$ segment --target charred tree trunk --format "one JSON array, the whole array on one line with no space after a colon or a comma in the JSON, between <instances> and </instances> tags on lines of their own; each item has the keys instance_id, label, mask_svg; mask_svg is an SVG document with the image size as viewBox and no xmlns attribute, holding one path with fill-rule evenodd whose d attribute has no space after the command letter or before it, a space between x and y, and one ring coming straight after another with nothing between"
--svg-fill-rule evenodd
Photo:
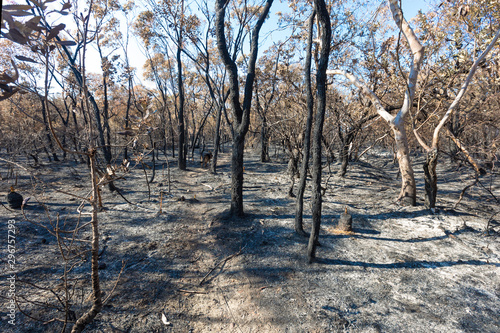
<instances>
[{"instance_id":1,"label":"charred tree trunk","mask_svg":"<svg viewBox=\"0 0 500 333\"><path fill-rule=\"evenodd\" d=\"M129 79L128 89L128 93L126 109L125 118L125 128L127 129L129 126L129 122L130 110L132 102L132 96L131 83ZM123 155L123 160L128 159L128 148L126 145L124 148Z\"/></svg>"},{"instance_id":2,"label":"charred tree trunk","mask_svg":"<svg viewBox=\"0 0 500 333\"><path fill-rule=\"evenodd\" d=\"M294 225L296 233L307 238L308 234L303 230L303 203L310 153L310 144L313 116L313 99L311 83L311 69L312 47L313 27L316 11L314 10L308 22L308 27L309 31L308 35L307 52L305 66L305 71L304 75L305 79L307 106L308 112L304 137L302 162L300 172L300 178L297 193L297 197L295 211L295 221Z\"/></svg>"},{"instance_id":3,"label":"charred tree trunk","mask_svg":"<svg viewBox=\"0 0 500 333\"><path fill-rule=\"evenodd\" d=\"M250 54L247 67L247 73L245 82L243 103L241 103L239 95L240 88L239 83L238 68L235 61L229 54L225 31L225 17L228 4L227 0L216 0L216 8L215 31L217 39L217 46L219 53L228 73L229 79L229 98L233 113L233 132L232 163L231 214L238 216L244 215L243 204L243 161L245 137L248 131L250 122L250 115L253 91L253 87L255 79L255 69L258 52L259 33L262 26L269 13L273 0L267 0L252 31L251 35Z\"/></svg>"},{"instance_id":4,"label":"charred tree trunk","mask_svg":"<svg viewBox=\"0 0 500 333\"><path fill-rule=\"evenodd\" d=\"M263 162L269 162L270 158L269 157L269 142L268 131L267 118L265 114L264 114L262 118L261 131L261 148L260 161Z\"/></svg>"},{"instance_id":5,"label":"charred tree trunk","mask_svg":"<svg viewBox=\"0 0 500 333\"><path fill-rule=\"evenodd\" d=\"M345 177L346 174L349 161L349 145L348 145L344 143L342 144L341 153L341 164L340 175L341 177Z\"/></svg>"},{"instance_id":6,"label":"charred tree trunk","mask_svg":"<svg viewBox=\"0 0 500 333\"><path fill-rule=\"evenodd\" d=\"M295 148L290 150L289 154L290 154L288 166L288 170L287 171L290 177L291 184L288 192L288 196L291 197L295 197L295 193L294 195L293 190L295 183L295 179L298 175L299 170L298 166L300 158L300 153L298 149Z\"/></svg>"},{"instance_id":7,"label":"charred tree trunk","mask_svg":"<svg viewBox=\"0 0 500 333\"><path fill-rule=\"evenodd\" d=\"M426 152L426 160L423 166L424 171L425 191L426 195L425 198L425 204L427 208L431 209L431 210L435 208L437 193L437 176L436 169L438 158L438 149L434 148Z\"/></svg>"},{"instance_id":8,"label":"charred tree trunk","mask_svg":"<svg viewBox=\"0 0 500 333\"><path fill-rule=\"evenodd\" d=\"M99 138L99 143L101 146L104 154L105 160L107 164L111 164L112 157L110 148L106 143L104 131L102 124L101 118L100 111L96 104L93 108L95 121Z\"/></svg>"},{"instance_id":9,"label":"charred tree trunk","mask_svg":"<svg viewBox=\"0 0 500 333\"><path fill-rule=\"evenodd\" d=\"M46 132L47 143L52 154L52 157L54 161L59 161L59 160L56 153L50 132L47 116L46 104L42 95L40 99L42 107L42 116ZM49 154L47 151L49 162L51 162L51 159Z\"/></svg>"},{"instance_id":10,"label":"charred tree trunk","mask_svg":"<svg viewBox=\"0 0 500 333\"><path fill-rule=\"evenodd\" d=\"M170 109L168 107L167 109L169 121L170 139L171 140L172 158L175 158L175 140L174 125L172 119L172 114Z\"/></svg>"},{"instance_id":11,"label":"charred tree trunk","mask_svg":"<svg viewBox=\"0 0 500 333\"><path fill-rule=\"evenodd\" d=\"M81 150L80 149L79 145L78 145L76 136L79 132L79 128L76 116L76 112L71 112L73 121L74 122L75 132L72 136L72 141L74 146L74 150L77 151ZM78 155L80 160L80 163L85 163L85 160L83 156L82 155ZM76 104L73 99L72 101L73 105L71 105L75 108L76 108Z\"/></svg>"},{"instance_id":12,"label":"charred tree trunk","mask_svg":"<svg viewBox=\"0 0 500 333\"><path fill-rule=\"evenodd\" d=\"M340 153L341 163L340 175L341 177L345 177L350 158L349 150L350 146L353 142L355 137L355 133L353 129L350 129L346 135L345 136L340 133L341 129L339 129L339 134L341 138L342 144Z\"/></svg>"},{"instance_id":13,"label":"charred tree trunk","mask_svg":"<svg viewBox=\"0 0 500 333\"><path fill-rule=\"evenodd\" d=\"M244 215L243 204L243 176L244 150L245 136L236 134L233 139L232 156L232 163L231 167L232 175L231 198L231 215L238 216L240 217Z\"/></svg>"},{"instance_id":14,"label":"charred tree trunk","mask_svg":"<svg viewBox=\"0 0 500 333\"><path fill-rule=\"evenodd\" d=\"M217 116L216 121L216 126L214 136L214 144L213 155L210 167L210 171L213 175L217 173L217 163L219 150L220 142L220 130L221 124L222 110L224 106L222 103L218 108Z\"/></svg>"},{"instance_id":15,"label":"charred tree trunk","mask_svg":"<svg viewBox=\"0 0 500 333\"><path fill-rule=\"evenodd\" d=\"M321 46L319 63L316 75L317 97L317 108L316 117L313 140L313 147L312 151L313 157L312 163L313 167L312 215L312 227L307 250L309 264L313 261L316 256L316 248L319 242L319 232L321 221L322 197L321 191L322 151L322 139L324 119L326 107L326 73L330 51L331 37L331 24L328 10L324 0L315 0L314 5L319 21L319 29L318 33L321 37Z\"/></svg>"},{"instance_id":16,"label":"charred tree trunk","mask_svg":"<svg viewBox=\"0 0 500 333\"><path fill-rule=\"evenodd\" d=\"M152 173L151 178L149 182L149 183L153 183L154 179L155 179L156 169L156 161L155 156L156 142L152 142L152 165L153 163L152 169ZM157 151L156 155L157 157L158 155L158 151Z\"/></svg>"},{"instance_id":17,"label":"charred tree trunk","mask_svg":"<svg viewBox=\"0 0 500 333\"><path fill-rule=\"evenodd\" d=\"M109 111L108 90L108 86L106 77L104 77L103 80L104 95L103 118L103 125L105 144L103 148L104 153L107 164L111 164L112 156L111 147L110 142L111 144L111 132L109 124ZM110 188L111 190L111 185Z\"/></svg>"},{"instance_id":18,"label":"charred tree trunk","mask_svg":"<svg viewBox=\"0 0 500 333\"><path fill-rule=\"evenodd\" d=\"M185 98L184 95L183 78L182 69L181 54L182 50L179 46L177 49L177 73L179 96L178 117L179 143L178 166L179 170L186 170L186 148L185 144L184 111Z\"/></svg>"}]
</instances>

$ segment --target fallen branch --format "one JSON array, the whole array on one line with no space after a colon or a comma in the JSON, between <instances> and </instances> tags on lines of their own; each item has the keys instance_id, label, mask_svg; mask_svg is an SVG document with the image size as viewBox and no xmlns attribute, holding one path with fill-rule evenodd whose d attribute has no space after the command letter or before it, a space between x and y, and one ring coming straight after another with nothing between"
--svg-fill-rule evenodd
<instances>
[{"instance_id":1,"label":"fallen branch","mask_svg":"<svg viewBox=\"0 0 500 333\"><path fill-rule=\"evenodd\" d=\"M483 175L487 172L481 167L479 165L475 159L474 159L466 148L464 144L448 129L447 128L447 133L450 138L464 155L466 156L468 162L472 165L477 174Z\"/></svg>"},{"instance_id":2,"label":"fallen branch","mask_svg":"<svg viewBox=\"0 0 500 333\"><path fill-rule=\"evenodd\" d=\"M484 190L488 192L493 198L497 203L500 203L499 199L494 195L492 191L484 186L480 180L478 180L478 182Z\"/></svg>"},{"instance_id":3,"label":"fallen branch","mask_svg":"<svg viewBox=\"0 0 500 333\"><path fill-rule=\"evenodd\" d=\"M203 291L199 291L189 290L180 289L177 291L181 292L195 294L206 294L208 293Z\"/></svg>"},{"instance_id":4,"label":"fallen branch","mask_svg":"<svg viewBox=\"0 0 500 333\"><path fill-rule=\"evenodd\" d=\"M485 232L488 236L489 234L490 225L496 215L500 213L500 211L498 211L491 215L491 216L488 220L486 225Z\"/></svg>"},{"instance_id":5,"label":"fallen branch","mask_svg":"<svg viewBox=\"0 0 500 333\"><path fill-rule=\"evenodd\" d=\"M212 185L202 183L201 185L203 185L207 187L212 191L215 189L211 186Z\"/></svg>"},{"instance_id":6,"label":"fallen branch","mask_svg":"<svg viewBox=\"0 0 500 333\"><path fill-rule=\"evenodd\" d=\"M466 191L471 187L477 184L479 180L477 176L476 175L475 181L472 183L468 185L462 190L460 195L458 201L454 204L453 209L456 209L457 205L460 203L463 198Z\"/></svg>"}]
</instances>

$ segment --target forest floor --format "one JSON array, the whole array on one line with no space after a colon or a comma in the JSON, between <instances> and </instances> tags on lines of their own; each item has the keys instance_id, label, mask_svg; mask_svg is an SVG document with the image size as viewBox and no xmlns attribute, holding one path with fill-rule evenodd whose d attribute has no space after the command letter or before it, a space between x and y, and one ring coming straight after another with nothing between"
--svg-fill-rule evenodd
<instances>
[{"instance_id":1,"label":"forest floor","mask_svg":"<svg viewBox=\"0 0 500 333\"><path fill-rule=\"evenodd\" d=\"M252 151L246 153L244 197L246 216L240 219L227 217L230 204L230 155L222 153L218 175L212 175L197 162L189 162L187 172L171 167L171 193L164 195L160 214L160 191L168 191L167 168L157 169L155 181L150 184L150 199L143 169L138 166L116 184L128 201L105 188L103 192L104 211L99 214L101 239L100 276L104 297L110 297L101 312L84 332L442 332L500 332L500 213L495 197L500 199L500 177L483 176L478 184L469 188L461 202L453 208L463 188L474 181L473 172L441 160L438 169L438 210L434 215L424 207L422 159L415 156L414 165L418 186L418 206L402 207L395 200L399 192L397 169L390 154L375 152L350 165L346 178L331 174L324 197L322 225L316 263L308 264L306 258L307 240L295 234L293 229L295 199L287 196L290 183L285 159L261 164ZM34 187L29 173L19 169L17 191L31 198L25 211L30 223L19 212L0 207L2 241L0 283L2 300L0 332L60 332L63 325L52 318L64 319L64 312L56 297L63 299L66 291L72 296L71 309L78 316L91 305L88 254L83 261L63 260L55 237L43 228L58 223L61 229L89 222L89 216L77 213L80 201L56 190L86 197L90 190L87 167L66 162L60 162L29 169L32 174L50 186L37 182ZM7 255L7 222L10 218L16 221L16 293L19 303L15 326L8 324L7 294L9 290ZM346 205L353 218L353 234L343 234L335 231L336 221ZM0 180L1 201L5 206L5 197L14 178ZM305 200L305 229L310 229L310 190L309 186ZM63 282L65 263L70 267L68 289ZM70 251L88 248L88 244L76 243ZM0 174L6 176L6 163L0 162ZM335 173L340 165L333 163L330 169ZM324 168L324 180L328 179L329 169ZM90 240L89 230L80 236ZM38 322L29 317L39 318L47 323Z\"/></svg>"}]
</instances>

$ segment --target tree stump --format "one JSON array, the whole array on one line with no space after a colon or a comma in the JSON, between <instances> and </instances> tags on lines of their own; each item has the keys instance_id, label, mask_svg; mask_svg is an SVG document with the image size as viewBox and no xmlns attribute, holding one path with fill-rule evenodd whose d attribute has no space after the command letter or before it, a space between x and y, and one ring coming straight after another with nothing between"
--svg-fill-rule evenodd
<instances>
[{"instance_id":1,"label":"tree stump","mask_svg":"<svg viewBox=\"0 0 500 333\"><path fill-rule=\"evenodd\" d=\"M7 201L9 205L10 208L16 209L20 209L22 205L23 201L23 196L20 194L14 191L14 189L11 185L11 191L7 196Z\"/></svg>"},{"instance_id":2,"label":"tree stump","mask_svg":"<svg viewBox=\"0 0 500 333\"><path fill-rule=\"evenodd\" d=\"M342 231L352 231L352 217L347 211L347 207L346 205L344 213L342 213L339 219L337 230Z\"/></svg>"}]
</instances>

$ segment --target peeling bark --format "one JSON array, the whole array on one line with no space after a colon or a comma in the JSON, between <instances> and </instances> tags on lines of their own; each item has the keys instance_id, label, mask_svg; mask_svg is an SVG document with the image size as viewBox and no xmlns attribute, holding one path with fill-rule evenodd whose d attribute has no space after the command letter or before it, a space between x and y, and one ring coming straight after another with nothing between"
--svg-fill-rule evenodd
<instances>
[{"instance_id":1,"label":"peeling bark","mask_svg":"<svg viewBox=\"0 0 500 333\"><path fill-rule=\"evenodd\" d=\"M392 129L394 133L396 146L396 151L400 169L402 180L401 190L398 199L404 205L416 206L416 185L412 165L409 154L408 142L405 128L404 127L404 123L398 126L394 125Z\"/></svg>"}]
</instances>

